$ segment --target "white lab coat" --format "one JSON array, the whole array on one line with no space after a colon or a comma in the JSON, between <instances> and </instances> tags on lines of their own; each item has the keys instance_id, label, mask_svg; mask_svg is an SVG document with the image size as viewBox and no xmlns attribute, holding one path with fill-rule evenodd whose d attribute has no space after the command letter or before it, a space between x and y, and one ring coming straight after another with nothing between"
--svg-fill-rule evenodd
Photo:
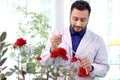
<instances>
[{"instance_id":1,"label":"white lab coat","mask_svg":"<svg viewBox=\"0 0 120 80\"><path fill-rule=\"evenodd\" d=\"M89 59L91 62L91 63L94 67L94 72L93 70L90 74L90 77L86 78L83 78L76 76L76 80L95 80L95 77L104 77L107 73L109 69L108 60L108 55L107 51L106 46L102 38L96 34L91 31L87 29L86 32L83 37L76 51L76 56L79 57L83 56L83 55L85 56L86 55ZM70 59L72 56L72 49L71 51L72 47L71 36L68 28L64 29L59 31L57 31L52 34L62 34L62 43L58 46L61 47L62 47L66 49L67 51L67 55L69 59L67 62L63 61L64 60L59 60L59 59L55 61L54 66L56 66L59 64L57 63L62 64L70 64L71 62L70 63ZM41 64L43 65L47 65L52 64L53 61L52 60L50 57L50 47L51 45L49 39L47 45L46 43L46 48L42 51L41 58L42 56ZM73 64L75 65L73 66L77 67L81 64L78 62L77 62Z\"/></svg>"}]
</instances>

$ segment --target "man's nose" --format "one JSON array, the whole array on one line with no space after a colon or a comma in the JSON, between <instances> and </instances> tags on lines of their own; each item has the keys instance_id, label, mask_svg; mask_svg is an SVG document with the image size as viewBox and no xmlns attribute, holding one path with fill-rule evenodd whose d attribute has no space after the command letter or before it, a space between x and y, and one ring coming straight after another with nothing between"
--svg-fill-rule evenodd
<instances>
[{"instance_id":1,"label":"man's nose","mask_svg":"<svg viewBox=\"0 0 120 80\"><path fill-rule=\"evenodd\" d=\"M77 26L81 26L81 21L77 21L76 27Z\"/></svg>"}]
</instances>

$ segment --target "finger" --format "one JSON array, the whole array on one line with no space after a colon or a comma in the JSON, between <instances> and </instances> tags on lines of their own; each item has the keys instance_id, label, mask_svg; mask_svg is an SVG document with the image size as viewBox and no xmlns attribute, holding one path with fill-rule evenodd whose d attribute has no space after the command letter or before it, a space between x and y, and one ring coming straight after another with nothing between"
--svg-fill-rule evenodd
<instances>
[{"instance_id":1,"label":"finger","mask_svg":"<svg viewBox=\"0 0 120 80\"><path fill-rule=\"evenodd\" d=\"M59 38L63 38L62 37L61 33L60 35L58 35Z\"/></svg>"},{"instance_id":2,"label":"finger","mask_svg":"<svg viewBox=\"0 0 120 80\"><path fill-rule=\"evenodd\" d=\"M88 62L86 62L81 65L85 68L90 66L90 63Z\"/></svg>"},{"instance_id":3,"label":"finger","mask_svg":"<svg viewBox=\"0 0 120 80\"><path fill-rule=\"evenodd\" d=\"M81 66L82 66L86 67L91 65L91 64L88 58L82 58L81 61Z\"/></svg>"},{"instance_id":4,"label":"finger","mask_svg":"<svg viewBox=\"0 0 120 80\"><path fill-rule=\"evenodd\" d=\"M76 59L80 61L82 59L79 57Z\"/></svg>"}]
</instances>

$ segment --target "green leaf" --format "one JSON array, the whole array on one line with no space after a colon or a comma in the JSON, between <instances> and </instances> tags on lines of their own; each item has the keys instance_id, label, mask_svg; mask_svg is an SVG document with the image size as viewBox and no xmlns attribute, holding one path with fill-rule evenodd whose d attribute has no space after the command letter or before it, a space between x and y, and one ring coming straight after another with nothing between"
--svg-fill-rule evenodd
<instances>
[{"instance_id":1,"label":"green leaf","mask_svg":"<svg viewBox=\"0 0 120 80\"><path fill-rule=\"evenodd\" d=\"M20 70L19 69L15 64L14 67L16 70Z\"/></svg>"},{"instance_id":2,"label":"green leaf","mask_svg":"<svg viewBox=\"0 0 120 80\"><path fill-rule=\"evenodd\" d=\"M35 73L35 64L33 63L27 63L27 72L30 73Z\"/></svg>"},{"instance_id":3,"label":"green leaf","mask_svg":"<svg viewBox=\"0 0 120 80\"><path fill-rule=\"evenodd\" d=\"M1 69L4 70L8 67L6 65L4 68Z\"/></svg>"},{"instance_id":4,"label":"green leaf","mask_svg":"<svg viewBox=\"0 0 120 80\"><path fill-rule=\"evenodd\" d=\"M5 42L1 42L0 45L0 52L2 50L5 44Z\"/></svg>"},{"instance_id":5,"label":"green leaf","mask_svg":"<svg viewBox=\"0 0 120 80\"><path fill-rule=\"evenodd\" d=\"M44 78L35 78L35 80L47 80Z\"/></svg>"},{"instance_id":6,"label":"green leaf","mask_svg":"<svg viewBox=\"0 0 120 80\"><path fill-rule=\"evenodd\" d=\"M2 56L7 52L8 48L7 48L3 50L2 55Z\"/></svg>"},{"instance_id":7,"label":"green leaf","mask_svg":"<svg viewBox=\"0 0 120 80\"><path fill-rule=\"evenodd\" d=\"M10 71L15 72L16 70L12 68L10 68Z\"/></svg>"},{"instance_id":8,"label":"green leaf","mask_svg":"<svg viewBox=\"0 0 120 80\"><path fill-rule=\"evenodd\" d=\"M0 42L4 41L6 39L7 33L5 32L3 32L0 37Z\"/></svg>"},{"instance_id":9,"label":"green leaf","mask_svg":"<svg viewBox=\"0 0 120 80\"><path fill-rule=\"evenodd\" d=\"M0 66L2 66L6 60L8 58L3 58L0 62Z\"/></svg>"},{"instance_id":10,"label":"green leaf","mask_svg":"<svg viewBox=\"0 0 120 80\"><path fill-rule=\"evenodd\" d=\"M14 72L6 72L5 76L11 76L13 73Z\"/></svg>"}]
</instances>

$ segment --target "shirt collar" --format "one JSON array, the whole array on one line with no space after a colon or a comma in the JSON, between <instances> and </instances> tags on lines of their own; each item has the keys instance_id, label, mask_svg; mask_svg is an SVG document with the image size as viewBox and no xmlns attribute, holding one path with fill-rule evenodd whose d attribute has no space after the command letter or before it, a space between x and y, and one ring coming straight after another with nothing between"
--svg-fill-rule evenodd
<instances>
[{"instance_id":1,"label":"shirt collar","mask_svg":"<svg viewBox=\"0 0 120 80\"><path fill-rule=\"evenodd\" d=\"M85 34L86 30L86 28L84 28L81 32L77 33L73 30L72 26L70 26L70 31L71 35L76 35L83 36Z\"/></svg>"}]
</instances>

